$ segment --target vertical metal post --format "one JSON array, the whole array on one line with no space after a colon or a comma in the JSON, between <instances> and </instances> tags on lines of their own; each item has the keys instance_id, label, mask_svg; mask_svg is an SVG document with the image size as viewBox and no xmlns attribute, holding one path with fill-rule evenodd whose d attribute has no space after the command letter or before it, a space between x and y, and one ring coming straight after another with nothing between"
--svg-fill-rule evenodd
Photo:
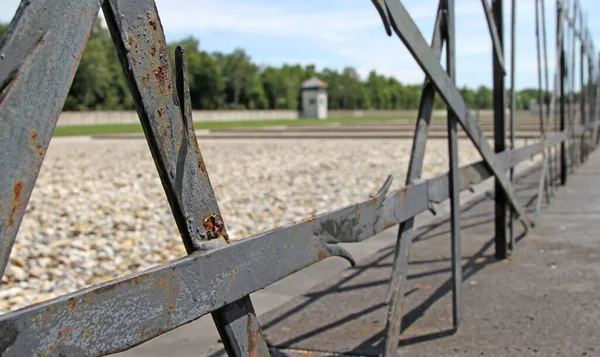
<instances>
[{"instance_id":1,"label":"vertical metal post","mask_svg":"<svg viewBox=\"0 0 600 357\"><path fill-rule=\"evenodd\" d=\"M402 329L402 312L404 293L404 286L407 279L407 269L411 243L412 245L414 217L400 224L396 243L394 260L386 300L389 304L386 325L386 333L383 357L390 357L395 356ZM435 87L430 78L426 77L423 86L416 125L412 143L411 155L406 180L407 185L412 184L421 177L434 101L435 93ZM446 14L444 1L440 1L431 42L431 46L436 57L440 60L445 39Z\"/></svg>"},{"instance_id":2,"label":"vertical metal post","mask_svg":"<svg viewBox=\"0 0 600 357\"><path fill-rule=\"evenodd\" d=\"M503 152L506 148L505 96L504 79L503 71L495 51L493 51L493 72L494 94L494 148L496 153ZM505 259L507 256L507 243L506 238L507 232L507 198L498 179L495 179L495 255L497 259ZM492 0L492 10L498 34L498 39L502 48L502 56L504 51L503 38L504 38L503 25L503 0Z\"/></svg>"},{"instance_id":3,"label":"vertical metal post","mask_svg":"<svg viewBox=\"0 0 600 357\"><path fill-rule=\"evenodd\" d=\"M545 141L546 135L546 120L545 115L546 111L544 107L545 103L544 96L544 90L542 78L542 58L540 38L540 10L543 11L543 0L535 0L535 27L538 69L538 96L539 108L540 130L540 136L542 141ZM535 210L536 219L539 214L541 207L542 198L544 187L548 193L547 180L547 170L548 162L545 149L542 153L543 157L542 167L538 185L537 196ZM539 5L541 1L542 6Z\"/></svg>"},{"instance_id":4,"label":"vertical metal post","mask_svg":"<svg viewBox=\"0 0 600 357\"><path fill-rule=\"evenodd\" d=\"M515 79L515 53L516 47L515 43L516 39L516 0L511 0L511 68L510 79L511 83L510 98L510 142L511 150L515 150L515 120L516 102ZM509 250L514 250L515 243L514 226L514 219L515 213L511 206L510 210L509 229ZM510 180L512 185L514 185L514 168L511 166L510 173Z\"/></svg>"},{"instance_id":5,"label":"vertical metal post","mask_svg":"<svg viewBox=\"0 0 600 357\"><path fill-rule=\"evenodd\" d=\"M175 51L175 80L173 81L170 63L166 55L167 47L157 8L153 0L137 0L133 6L126 0L109 0L102 3L105 18L131 90L144 132L153 158L185 247L188 254L201 250L209 250L225 245L229 238L220 211L198 144L194 130L186 60L183 48L178 46ZM228 356L269 356L268 346L262 334L249 296L245 296L211 313L216 324ZM136 51L130 51L128 39L138 38L145 31L152 31L152 41L136 41ZM164 73L164 79L147 82L145 77L157 64ZM125 12L119 11L124 8L129 9ZM151 24L151 30L146 25Z\"/></svg>"},{"instance_id":6,"label":"vertical metal post","mask_svg":"<svg viewBox=\"0 0 600 357\"><path fill-rule=\"evenodd\" d=\"M576 15L577 9L577 0L573 0L573 14L571 18L573 25L571 28L571 40L570 44L571 48L571 53L569 67L567 72L569 89L568 114L569 124L568 122L570 139L569 144L569 150L570 156L568 165L571 172L573 172L574 166L577 160L576 158L577 154L577 147L576 143L577 139L574 132L575 116L575 100L574 96L575 92L575 79L576 75L575 71L576 65L576 48L575 44L577 40L576 34L577 32L577 19Z\"/></svg>"},{"instance_id":7,"label":"vertical metal post","mask_svg":"<svg viewBox=\"0 0 600 357\"><path fill-rule=\"evenodd\" d=\"M542 35L543 53L544 72L545 82L545 93L550 93L547 49L547 39L545 9L545 0L541 0ZM554 167L552 157L552 149L551 147L547 149L548 175L545 176L546 181L546 194L547 200L549 203L549 194L548 190L554 191ZM546 133L549 131L552 132L555 130L551 127L552 123L551 119L554 114L555 113L550 111L551 107L550 102L547 108L545 125Z\"/></svg>"},{"instance_id":8,"label":"vertical metal post","mask_svg":"<svg viewBox=\"0 0 600 357\"><path fill-rule=\"evenodd\" d=\"M449 192L451 211L451 239L452 261L453 295L452 293L453 311L453 327L457 330L462 314L461 290L462 278L462 270L461 261L462 257L461 248L460 225L460 204L459 200L460 184L460 178L458 158L458 148L457 119L452 110L447 109L448 133L449 173ZM455 27L454 0L447 0L446 63L446 70L454 83L456 80L455 49Z\"/></svg>"},{"instance_id":9,"label":"vertical metal post","mask_svg":"<svg viewBox=\"0 0 600 357\"><path fill-rule=\"evenodd\" d=\"M580 112L580 120L585 129L586 123L586 102L585 83L584 74L585 46L585 42L581 39L580 52ZM586 152L586 136L587 130L584 130L581 136L580 141L580 161L582 164L585 160ZM579 15L580 21L580 32L583 38L584 29L583 22L583 18L580 11Z\"/></svg>"},{"instance_id":10,"label":"vertical metal post","mask_svg":"<svg viewBox=\"0 0 600 357\"><path fill-rule=\"evenodd\" d=\"M564 89L565 73L565 66L566 66L564 46L564 37L559 35L561 34L560 29L563 25L563 16L564 10L562 4L562 0L557 0L557 33L559 34L558 49L557 53L560 53L561 60L560 61L559 75L560 89L560 131L565 132L565 93ZM567 169L567 163L566 142L562 141L560 147L560 162L561 184L566 185L568 176Z\"/></svg>"}]
</instances>

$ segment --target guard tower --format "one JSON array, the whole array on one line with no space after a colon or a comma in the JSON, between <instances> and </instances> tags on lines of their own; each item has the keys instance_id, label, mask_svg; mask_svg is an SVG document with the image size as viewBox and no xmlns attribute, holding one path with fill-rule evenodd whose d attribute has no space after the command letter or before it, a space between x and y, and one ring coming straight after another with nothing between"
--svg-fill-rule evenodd
<instances>
[{"instance_id":1,"label":"guard tower","mask_svg":"<svg viewBox=\"0 0 600 357\"><path fill-rule=\"evenodd\" d=\"M328 99L326 90L328 86L325 82L315 77L313 77L303 83L301 87L302 91L302 110L301 117L308 118L312 118L327 119Z\"/></svg>"}]
</instances>

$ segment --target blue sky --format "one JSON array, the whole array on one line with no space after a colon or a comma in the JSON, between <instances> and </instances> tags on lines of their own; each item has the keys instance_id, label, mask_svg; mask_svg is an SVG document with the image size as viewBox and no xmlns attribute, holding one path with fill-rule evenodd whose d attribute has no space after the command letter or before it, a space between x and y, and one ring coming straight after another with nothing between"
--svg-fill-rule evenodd
<instances>
[{"instance_id":1,"label":"blue sky","mask_svg":"<svg viewBox=\"0 0 600 357\"><path fill-rule=\"evenodd\" d=\"M286 63L315 64L319 70L326 67L340 69L346 66L355 67L363 78L373 69L381 73L392 76L404 83L421 83L424 75L397 36L387 37L377 13L369 0L289 0L285 1L263 0L156 0L168 42L192 35L200 39L200 45L203 50L228 52L237 47L244 48L254 61L266 65L279 65ZM457 84L472 87L483 85L491 86L492 81L491 42L480 0L456 0L457 61ZM535 0L519 0L517 7L517 71L516 88L537 86L537 71L535 33ZM404 4L427 39L431 38L437 0L404 0ZM555 1L546 0L546 13L549 66L551 76L554 68L555 18ZM594 39L600 38L600 0L582 0L582 5L588 16L588 22ZM18 0L2 0L0 7L0 21L6 22L10 20L18 4ZM507 61L510 47L510 0L505 0L505 38Z\"/></svg>"}]
</instances>

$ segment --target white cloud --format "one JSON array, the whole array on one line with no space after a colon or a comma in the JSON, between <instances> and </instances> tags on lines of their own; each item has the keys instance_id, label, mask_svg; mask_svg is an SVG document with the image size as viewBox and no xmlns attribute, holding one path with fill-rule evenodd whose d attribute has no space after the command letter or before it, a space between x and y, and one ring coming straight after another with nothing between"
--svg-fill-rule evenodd
<instances>
[{"instance_id":1,"label":"white cloud","mask_svg":"<svg viewBox=\"0 0 600 357\"><path fill-rule=\"evenodd\" d=\"M262 0L156 0L162 22L168 36L191 34L201 39L218 38L218 34L228 34L230 38L240 37L238 46L244 48L246 35L252 35L254 39L264 38L276 51L281 43L288 44L277 54L248 53L266 64L280 63L287 58L289 63L316 64L319 68L353 66L363 76L373 69L385 74L395 76L403 82L420 83L424 76L415 61L397 37L389 38L385 35L379 16L369 0L292 0L284 1ZM456 0L457 70L459 84L467 83L471 87L481 84L491 85L491 42L481 0ZM537 68L534 30L535 22L535 1L517 1L517 27L518 87L536 85ZM426 39L430 40L438 0L403 0L404 4ZM548 55L552 77L554 68L555 14L555 5L553 1L545 1L546 9ZM505 0L504 21L506 63L509 67L511 1ZM18 4L19 0L3 0L0 6L0 21L9 21ZM302 41L307 49L312 45L318 54L300 53L290 45L294 41ZM600 10L597 0L583 0L583 6L593 14ZM595 23L597 16L590 16L590 25L595 33L600 34L600 23Z\"/></svg>"}]
</instances>

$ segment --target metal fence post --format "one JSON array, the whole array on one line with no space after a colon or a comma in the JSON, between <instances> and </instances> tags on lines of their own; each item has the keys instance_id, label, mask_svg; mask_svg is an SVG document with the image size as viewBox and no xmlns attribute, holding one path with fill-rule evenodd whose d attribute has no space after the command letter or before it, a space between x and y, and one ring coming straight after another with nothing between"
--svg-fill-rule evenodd
<instances>
[{"instance_id":1,"label":"metal fence post","mask_svg":"<svg viewBox=\"0 0 600 357\"><path fill-rule=\"evenodd\" d=\"M510 146L511 150L515 150L515 120L516 102L515 79L515 64L516 44L515 46L516 38L516 0L512 0L511 3L511 67L510 80L511 84L510 93ZM510 206L509 231L509 249L513 250L515 246L514 221L515 213L514 209ZM514 186L514 170L512 167L509 172L510 177L510 181Z\"/></svg>"},{"instance_id":2,"label":"metal fence post","mask_svg":"<svg viewBox=\"0 0 600 357\"><path fill-rule=\"evenodd\" d=\"M576 48L575 44L577 40L577 19L576 14L578 6L577 0L573 0L573 4L572 13L569 17L569 24L572 20L572 25L568 26L571 32L571 40L570 44L571 48L571 55L569 59L569 67L567 72L569 89L568 112L568 117L569 121L568 123L570 139L568 148L570 155L568 164L571 174L574 170L575 164L577 161L578 148L577 143L577 137L574 131L575 118L576 112L574 94L575 96L576 60Z\"/></svg>"},{"instance_id":3,"label":"metal fence post","mask_svg":"<svg viewBox=\"0 0 600 357\"><path fill-rule=\"evenodd\" d=\"M580 141L580 162L583 163L586 157L586 137L587 131L586 124L587 126L586 117L586 96L584 75L585 55L585 43L582 38L580 48L580 110L581 114L580 120L585 129L581 135ZM581 26L581 34L583 37L583 17L580 11L579 15Z\"/></svg>"},{"instance_id":4,"label":"metal fence post","mask_svg":"<svg viewBox=\"0 0 600 357\"><path fill-rule=\"evenodd\" d=\"M526 224L528 217L513 193L514 166L561 143L561 177L566 181L568 171L596 145L600 112L596 56L584 25L579 3L574 3L573 17L557 0L557 62L549 113L541 109L541 141L516 149L514 145L515 81L515 36L516 0L512 0L512 17L510 151L506 150L506 129L502 0L482 1L493 43L494 95L494 151L489 145L456 87L455 0L440 0L432 42L428 44L400 0L374 0L389 34L396 33L426 73L405 187L390 192L391 176L371 198L234 242L229 239L194 130L186 62L182 46L175 49L175 73L171 70L165 37L154 0L109 0L101 2L105 18L136 106L144 134L188 256L107 282L0 315L0 330L7 330L10 336L0 336L0 356L13 357L40 355L66 356L109 355L129 349L211 313L228 356L268 356L270 352L249 295L326 258L337 256L354 263L350 254L339 243L358 243L400 224L387 300L389 304L384 357L395 356L402 329L402 303L414 218L432 208L432 204L450 199L452 275L453 328L458 329L462 314L461 293L462 278L459 193L494 176L495 180L496 257L506 258L507 212L510 204L510 249L514 249L513 213ZM13 198L8 215L0 216L0 276L5 265L55 125L100 3L92 0L57 0L45 2L23 2L0 44L5 63L0 68L0 82L9 83L0 94L0 120L13 126L7 131L0 130L0 161L17 162L17 169L0 171L0 181L7 184L0 197ZM448 104L449 172L420 181L435 92ZM482 155L484 160L458 168L458 123ZM560 79L560 133L546 134L550 115L554 115ZM574 98L578 62L581 85L579 109ZM565 46L562 30L568 24L573 40ZM69 331L84 331L85 340L80 333L55 334L67 322ZM538 37L539 89L543 91L539 42ZM584 55L588 55L588 85L585 89ZM446 44L446 69L440 63L444 40ZM544 36L544 66L548 90L548 68ZM576 58L575 41L581 41L579 62ZM47 30L42 37L44 46L39 46L39 29ZM48 80L40 84L39 73L48 73ZM539 1L544 18L544 0L536 0L537 17ZM576 123L576 116L580 112L582 125ZM31 121L17 120L29 114ZM19 70L18 82L11 76ZM28 59L31 48L38 52ZM563 94L566 80L568 97ZM564 57L568 48L573 56ZM569 123L564 122L567 109ZM57 65L52 71L47 64Z\"/></svg>"},{"instance_id":5,"label":"metal fence post","mask_svg":"<svg viewBox=\"0 0 600 357\"><path fill-rule=\"evenodd\" d=\"M462 258L461 247L460 224L460 204L459 200L460 184L460 177L458 159L458 147L457 120L456 116L450 108L447 112L448 145L449 161L449 192L451 212L451 233L452 267L453 291L452 297L453 307L453 325L454 329L458 329L459 324L462 314L461 288L462 280L462 267L461 262ZM455 7L454 0L447 0L446 52L447 71L454 84L456 80L455 47Z\"/></svg>"},{"instance_id":6,"label":"metal fence post","mask_svg":"<svg viewBox=\"0 0 600 357\"><path fill-rule=\"evenodd\" d=\"M494 95L494 148L496 153L503 152L506 148L506 132L505 105L504 74L496 51L493 51L493 73ZM495 182L495 255L497 259L505 259L507 256L507 243L506 239L507 231L507 198L499 181L496 177ZM498 34L499 45L503 48L503 0L492 0L492 10Z\"/></svg>"},{"instance_id":7,"label":"metal fence post","mask_svg":"<svg viewBox=\"0 0 600 357\"><path fill-rule=\"evenodd\" d=\"M565 93L564 88L566 63L565 59L564 38L561 34L560 29L563 25L563 16L564 10L562 4L562 0L557 0L557 22L558 46L557 53L560 53L560 67L559 71L560 93L559 97L560 99L560 122L559 130L563 133L565 130ZM567 161L566 142L562 140L560 147L560 162L561 184L566 185L568 176L567 167Z\"/></svg>"},{"instance_id":8,"label":"metal fence post","mask_svg":"<svg viewBox=\"0 0 600 357\"><path fill-rule=\"evenodd\" d=\"M384 357L390 357L395 355L402 329L402 308L410 248L413 236L414 219L412 218L400 224L397 237L394 260L386 300L388 304L388 312L386 324L386 334L384 352ZM407 185L414 184L421 178L435 94L435 87L431 80L426 76L423 86L413 140L406 181ZM431 42L431 46L437 58L441 59L445 33L446 22L444 8L444 0L441 0L439 4Z\"/></svg>"},{"instance_id":9,"label":"metal fence post","mask_svg":"<svg viewBox=\"0 0 600 357\"><path fill-rule=\"evenodd\" d=\"M542 53L540 39L540 12L544 12L543 0L535 0L535 29L537 50L538 76L538 96L539 108L540 130L540 136L542 141L546 141L546 117L544 87L542 77ZM548 182L547 178L548 166L548 158L545 151L542 152L543 157L542 168L538 184L537 196L535 210L536 217L538 216L541 207L543 192L546 192L546 196L549 202L548 189ZM547 63L545 63L544 68L547 67ZM545 35L544 37L544 44L545 42Z\"/></svg>"},{"instance_id":10,"label":"metal fence post","mask_svg":"<svg viewBox=\"0 0 600 357\"><path fill-rule=\"evenodd\" d=\"M167 57L162 55L168 50L157 8L153 0L140 0L133 6L125 0L110 0L103 3L103 10L125 74L132 92L137 94L134 99L147 140L187 253L209 250L227 244L229 239L203 158L199 148L193 125L192 110L186 61L183 48L177 47L175 53L175 79L171 75L171 67ZM269 350L261 330L249 296L244 296L212 312L213 319L229 356L269 355ZM159 63L159 70L165 74L156 81L147 81L150 72L157 69L151 67L154 62ZM151 31L154 41L135 41L147 31ZM128 46L134 46L137 51L127 51ZM129 38L131 43L127 42L123 34ZM151 58L142 57L147 52Z\"/></svg>"}]
</instances>

